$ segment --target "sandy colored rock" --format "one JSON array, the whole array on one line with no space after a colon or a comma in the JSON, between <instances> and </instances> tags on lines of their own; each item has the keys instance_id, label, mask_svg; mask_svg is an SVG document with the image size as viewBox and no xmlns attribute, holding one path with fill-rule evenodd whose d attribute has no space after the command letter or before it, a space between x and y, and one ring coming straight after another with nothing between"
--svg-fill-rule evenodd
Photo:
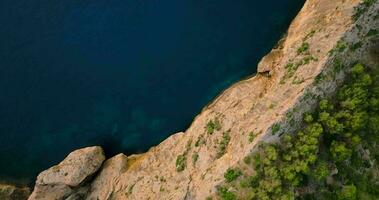
<instances>
[{"instance_id":1,"label":"sandy colored rock","mask_svg":"<svg viewBox=\"0 0 379 200\"><path fill-rule=\"evenodd\" d=\"M86 178L91 175L99 169L101 165L105 158L103 151L101 147L88 147L81 149L77 150L71 153L60 163L43 172L38 175L36 184L41 185L63 184L70 186L76 186L80 184Z\"/></svg>"},{"instance_id":2,"label":"sandy colored rock","mask_svg":"<svg viewBox=\"0 0 379 200\"><path fill-rule=\"evenodd\" d=\"M127 157L123 154L119 154L105 162L101 170L101 172L92 183L91 192L87 198L87 199L91 199L95 200L100 199L108 199L111 197L112 193L115 188L114 187L119 180L118 179L122 173L126 170L127 166L127 161L128 161Z\"/></svg>"},{"instance_id":3,"label":"sandy colored rock","mask_svg":"<svg viewBox=\"0 0 379 200\"><path fill-rule=\"evenodd\" d=\"M71 195L73 191L69 186L62 184L54 184L52 185L36 185L33 192L29 198L29 200L61 200L65 199Z\"/></svg>"},{"instance_id":4,"label":"sandy colored rock","mask_svg":"<svg viewBox=\"0 0 379 200\"><path fill-rule=\"evenodd\" d=\"M282 53L284 53L279 49L273 49L270 53L263 57L261 61L259 62L257 70L258 73L268 73L274 69L279 63L282 57Z\"/></svg>"},{"instance_id":5,"label":"sandy colored rock","mask_svg":"<svg viewBox=\"0 0 379 200\"><path fill-rule=\"evenodd\" d=\"M78 188L74 188L81 185L84 181L92 176L101 166L105 158L103 151L101 147L96 146L94 147L89 147L77 150L69 154L61 163L46 170L39 174L37 178L36 185L32 194L29 199L44 199L48 200L55 199L64 199L68 197Z\"/></svg>"}]
</instances>

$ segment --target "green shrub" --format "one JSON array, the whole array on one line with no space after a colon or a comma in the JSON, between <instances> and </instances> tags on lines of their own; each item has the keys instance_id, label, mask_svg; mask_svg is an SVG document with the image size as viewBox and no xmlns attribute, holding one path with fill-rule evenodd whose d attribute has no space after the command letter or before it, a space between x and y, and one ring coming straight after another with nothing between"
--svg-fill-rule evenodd
<instances>
[{"instance_id":1,"label":"green shrub","mask_svg":"<svg viewBox=\"0 0 379 200\"><path fill-rule=\"evenodd\" d=\"M256 136L254 132L250 132L248 136L248 139L249 143L252 143L254 140Z\"/></svg>"},{"instance_id":2,"label":"green shrub","mask_svg":"<svg viewBox=\"0 0 379 200\"><path fill-rule=\"evenodd\" d=\"M297 53L300 54L302 54L306 52L307 50L308 52L309 47L309 43L305 42L304 41L298 49L297 48Z\"/></svg>"},{"instance_id":3,"label":"green shrub","mask_svg":"<svg viewBox=\"0 0 379 200\"><path fill-rule=\"evenodd\" d=\"M230 137L230 130L225 132L224 132L221 140L218 145L218 146L217 156L215 157L219 158L223 156L226 152L226 150L231 138Z\"/></svg>"},{"instance_id":4,"label":"green shrub","mask_svg":"<svg viewBox=\"0 0 379 200\"><path fill-rule=\"evenodd\" d=\"M352 18L353 18L354 21L358 20L369 8L371 6L377 1L375 0L363 0L362 3L355 8L355 12Z\"/></svg>"},{"instance_id":5,"label":"green shrub","mask_svg":"<svg viewBox=\"0 0 379 200\"><path fill-rule=\"evenodd\" d=\"M211 120L207 123L206 128L208 134L213 134L215 130L217 131L221 130L222 126L221 128L221 124L220 122L217 118L213 121L214 120Z\"/></svg>"},{"instance_id":6,"label":"green shrub","mask_svg":"<svg viewBox=\"0 0 379 200\"><path fill-rule=\"evenodd\" d=\"M368 75L365 67L361 64L357 64L352 67L350 80L341 87L334 98L321 100L316 111L304 115L304 123L300 130L292 134L284 134L279 144L262 144L258 152L254 154L252 162L256 175L243 178L240 183L241 187L251 188L255 195L252 200L269 199L295 198L295 191L310 188L317 188L316 193L306 195L298 194L297 199L305 199L317 196L321 199L379 199L379 191L378 186L379 178L371 176L366 171L372 166L360 156L356 148L369 148L371 160L375 162L375 170L379 171L375 156L379 157L379 152L376 145L379 140L377 134L379 130L379 109L372 105L378 105L379 93L379 75ZM336 183L356 183L358 184L344 186L338 192L339 184L327 186L324 181L330 175L329 166L338 170L338 174L332 176ZM279 131L280 126L272 126L273 133ZM245 163L250 164L250 158ZM372 183L370 179L375 179Z\"/></svg>"},{"instance_id":7,"label":"green shrub","mask_svg":"<svg viewBox=\"0 0 379 200\"><path fill-rule=\"evenodd\" d=\"M296 132L284 134L276 144L262 144L258 147L258 151L244 159L245 163L254 168L254 176L237 176L238 172L231 169L225 173L226 183L234 185L233 181L240 177L240 186L252 193L251 200L272 199L337 199L341 200L360 199L379 199L379 179L377 175L379 171L379 152L377 144L379 144L379 69L374 68L368 69L363 65L359 63L353 66L346 82L341 86L333 97L329 99L324 99L320 101L315 111L304 115L304 122ZM333 182L326 184L326 178L331 175L331 171L339 171L333 177ZM223 188L223 193L219 191L219 195L227 196L229 189ZM280 126L273 125L272 133L280 131ZM293 119L292 112L286 117ZM311 191L307 194L300 191ZM236 194L230 194L236 199Z\"/></svg>"},{"instance_id":8,"label":"green shrub","mask_svg":"<svg viewBox=\"0 0 379 200\"><path fill-rule=\"evenodd\" d=\"M319 161L315 167L314 171L313 172L313 178L317 179L318 181L322 181L326 179L327 176L329 176L330 172L329 173L328 163L324 161Z\"/></svg>"},{"instance_id":9,"label":"green shrub","mask_svg":"<svg viewBox=\"0 0 379 200\"><path fill-rule=\"evenodd\" d=\"M345 185L347 186L343 186L342 190L339 192L338 196L338 200L356 200L357 198L357 188L353 185Z\"/></svg>"},{"instance_id":10,"label":"green shrub","mask_svg":"<svg viewBox=\"0 0 379 200\"><path fill-rule=\"evenodd\" d=\"M244 163L248 165L251 164L251 156L247 155L249 156L244 157Z\"/></svg>"},{"instance_id":11,"label":"green shrub","mask_svg":"<svg viewBox=\"0 0 379 200\"><path fill-rule=\"evenodd\" d=\"M366 35L366 37L370 37L374 36L379 35L379 30L377 29L370 29Z\"/></svg>"},{"instance_id":12,"label":"green shrub","mask_svg":"<svg viewBox=\"0 0 379 200\"><path fill-rule=\"evenodd\" d=\"M218 193L222 200L236 200L236 195L232 192L227 189L228 188L223 187L219 187L218 189Z\"/></svg>"},{"instance_id":13,"label":"green shrub","mask_svg":"<svg viewBox=\"0 0 379 200\"><path fill-rule=\"evenodd\" d=\"M353 75L360 75L364 73L365 69L363 65L359 63L355 65L354 65L352 69L352 71L351 69Z\"/></svg>"},{"instance_id":14,"label":"green shrub","mask_svg":"<svg viewBox=\"0 0 379 200\"><path fill-rule=\"evenodd\" d=\"M200 135L197 139L195 143L195 147L198 147L205 143L204 136L202 135Z\"/></svg>"},{"instance_id":15,"label":"green shrub","mask_svg":"<svg viewBox=\"0 0 379 200\"><path fill-rule=\"evenodd\" d=\"M304 115L304 121L308 123L312 123L314 119L313 118L312 114L308 113Z\"/></svg>"},{"instance_id":16,"label":"green shrub","mask_svg":"<svg viewBox=\"0 0 379 200\"><path fill-rule=\"evenodd\" d=\"M178 155L176 161L176 170L179 172L183 171L186 167L186 156L182 154L180 155Z\"/></svg>"},{"instance_id":17,"label":"green shrub","mask_svg":"<svg viewBox=\"0 0 379 200\"><path fill-rule=\"evenodd\" d=\"M238 169L234 169L231 168L227 169L227 170L224 175L224 177L226 181L227 182L229 183L235 180L240 176L242 175L242 172Z\"/></svg>"},{"instance_id":18,"label":"green shrub","mask_svg":"<svg viewBox=\"0 0 379 200\"><path fill-rule=\"evenodd\" d=\"M272 127L272 134L276 134L280 129L281 128L280 124L274 124Z\"/></svg>"},{"instance_id":19,"label":"green shrub","mask_svg":"<svg viewBox=\"0 0 379 200\"><path fill-rule=\"evenodd\" d=\"M352 154L352 151L347 147L345 143L341 142L333 141L331 145L331 146L330 150L333 157L336 161L342 161L346 160L350 158Z\"/></svg>"},{"instance_id":20,"label":"green shrub","mask_svg":"<svg viewBox=\"0 0 379 200\"><path fill-rule=\"evenodd\" d=\"M348 44L343 40L339 40L336 45L329 53L331 54L340 53L344 51L348 46Z\"/></svg>"},{"instance_id":21,"label":"green shrub","mask_svg":"<svg viewBox=\"0 0 379 200\"><path fill-rule=\"evenodd\" d=\"M363 42L358 41L360 42L357 42L351 45L350 48L352 51L356 51L357 49L361 48L363 44L361 43Z\"/></svg>"}]
</instances>

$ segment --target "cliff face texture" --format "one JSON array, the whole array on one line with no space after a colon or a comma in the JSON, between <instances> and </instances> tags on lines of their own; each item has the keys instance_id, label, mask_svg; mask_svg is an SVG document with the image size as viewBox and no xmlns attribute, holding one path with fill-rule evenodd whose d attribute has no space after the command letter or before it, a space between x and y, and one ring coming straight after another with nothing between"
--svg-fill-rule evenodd
<instances>
[{"instance_id":1,"label":"cliff face texture","mask_svg":"<svg viewBox=\"0 0 379 200\"><path fill-rule=\"evenodd\" d=\"M225 91L198 115L188 130L173 135L144 154L127 156L120 154L103 162L104 156L100 147L91 147L75 151L59 164L43 172L38 176L34 190L29 199L33 200L52 199L86 199L90 200L117 199L166 199L205 199L210 196L217 200L216 187L224 182L224 172L230 167L238 166L243 169L243 158L255 149L259 142L275 142L281 133L295 129L294 121L298 121L303 113L311 109L318 97L331 94L344 77L344 69L335 70L333 63L337 58L345 64L353 63L356 58L366 59L367 62L378 59L378 41L362 37L371 29L379 26L377 14L379 9L378 1L372 6L356 21L351 19L360 0L308 0L301 11L291 25L285 38L280 41L277 48L270 53L259 63L257 76L238 82ZM348 51L350 45L360 41L360 47L353 51Z\"/></svg>"}]
</instances>

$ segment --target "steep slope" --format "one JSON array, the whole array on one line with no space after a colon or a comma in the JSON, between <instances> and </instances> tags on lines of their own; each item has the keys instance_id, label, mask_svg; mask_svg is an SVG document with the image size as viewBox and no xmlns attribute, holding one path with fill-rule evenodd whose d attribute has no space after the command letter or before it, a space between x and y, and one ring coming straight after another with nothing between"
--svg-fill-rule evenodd
<instances>
[{"instance_id":1,"label":"steep slope","mask_svg":"<svg viewBox=\"0 0 379 200\"><path fill-rule=\"evenodd\" d=\"M333 64L337 56L342 58L342 62L346 64L354 62L356 57L364 57L368 60L373 60L367 53L375 43L366 41L355 51L347 51L346 47L361 40L362 32L367 32L370 28L379 26L375 14L379 9L378 1L357 21L351 19L360 0L308 0L301 11L291 25L285 38L281 40L276 48L259 63L257 76L238 82L225 91L200 113L186 132L174 134L157 146L152 148L144 154L127 156L120 154L107 160L91 181L85 180L77 184L69 190L63 191L58 187L52 186L62 184L56 182L49 184L40 181L47 176L51 176L52 171L59 169L59 165L44 172L39 176L33 193L30 199L49 199L48 194L55 193L60 195L58 199L143 199L205 199L217 193L216 186L224 182L224 173L230 167L240 165L244 157L254 150L258 143L262 141L276 141L283 132L293 130L297 127L294 122L299 120L306 111L312 109L317 97L326 96L334 92L337 86L344 79L344 69L335 70Z\"/></svg>"}]
</instances>

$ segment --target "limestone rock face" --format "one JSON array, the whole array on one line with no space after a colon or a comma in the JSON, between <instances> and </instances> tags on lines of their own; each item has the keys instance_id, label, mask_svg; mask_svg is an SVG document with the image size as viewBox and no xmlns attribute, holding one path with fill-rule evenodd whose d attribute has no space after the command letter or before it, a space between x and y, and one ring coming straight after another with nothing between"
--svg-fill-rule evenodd
<instances>
[{"instance_id":1,"label":"limestone rock face","mask_svg":"<svg viewBox=\"0 0 379 200\"><path fill-rule=\"evenodd\" d=\"M58 200L62 200L70 196L73 191L69 186L62 184L55 184L53 185L36 185L32 194L29 198L29 200L51 200L53 199Z\"/></svg>"},{"instance_id":2,"label":"limestone rock face","mask_svg":"<svg viewBox=\"0 0 379 200\"><path fill-rule=\"evenodd\" d=\"M279 63L281 59L282 55L283 52L279 49L273 49L270 53L263 57L261 61L259 62L257 70L258 73L268 73L274 69Z\"/></svg>"},{"instance_id":3,"label":"limestone rock face","mask_svg":"<svg viewBox=\"0 0 379 200\"><path fill-rule=\"evenodd\" d=\"M77 150L69 154L62 162L57 165L50 168L44 171L38 175L35 188L32 194L29 199L61 199L69 197L77 188L76 187L80 186L92 175L100 168L105 158L102 148L96 146L94 147L89 147Z\"/></svg>"},{"instance_id":4,"label":"limestone rock face","mask_svg":"<svg viewBox=\"0 0 379 200\"><path fill-rule=\"evenodd\" d=\"M25 187L19 188L15 186L12 185L0 184L0 199L3 200L26 200L30 194L30 192L29 188Z\"/></svg>"},{"instance_id":5,"label":"limestone rock face","mask_svg":"<svg viewBox=\"0 0 379 200\"><path fill-rule=\"evenodd\" d=\"M123 154L119 154L105 162L101 170L101 172L96 178L91 185L92 185L91 190L94 191L88 195L87 199L91 199L95 200L100 199L109 199L111 196L112 192L115 188L114 187L119 180L120 175L127 170L127 157Z\"/></svg>"}]
</instances>

